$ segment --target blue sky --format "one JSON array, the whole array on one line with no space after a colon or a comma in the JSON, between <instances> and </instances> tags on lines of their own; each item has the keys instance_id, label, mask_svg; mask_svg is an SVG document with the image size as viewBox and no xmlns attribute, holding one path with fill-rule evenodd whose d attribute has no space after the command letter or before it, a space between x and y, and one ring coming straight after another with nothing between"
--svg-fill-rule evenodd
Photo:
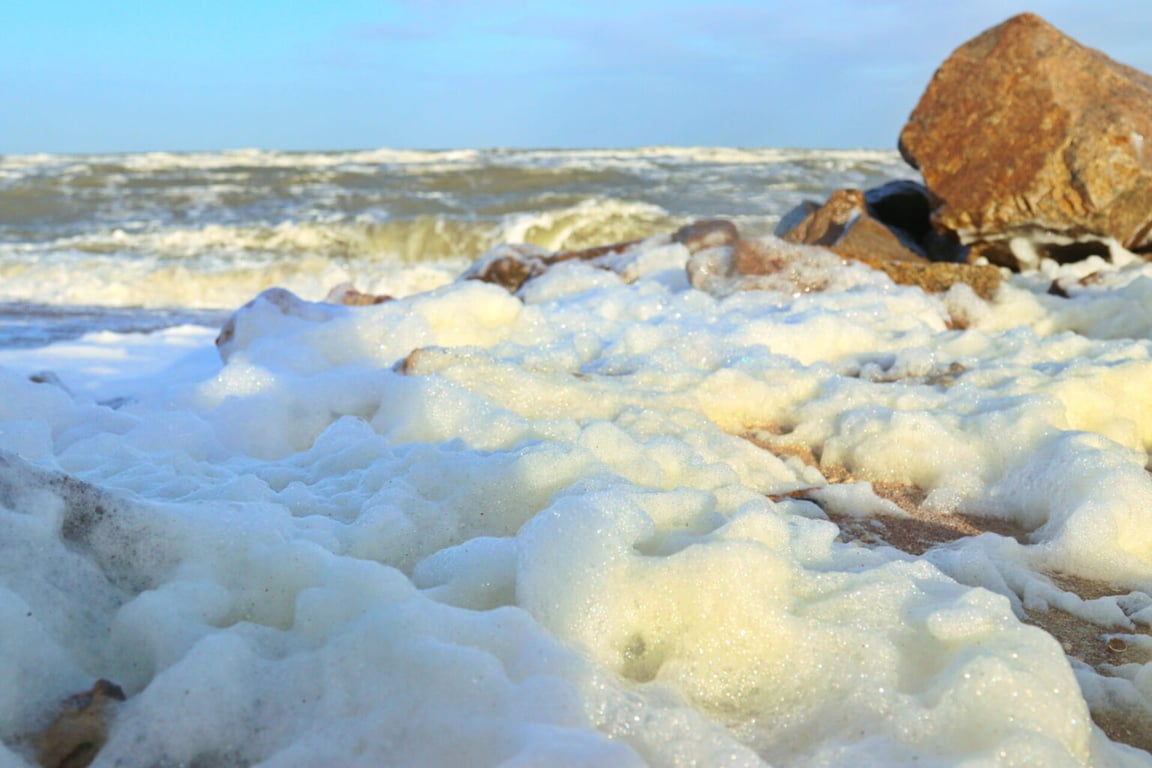
<instances>
[{"instance_id":1,"label":"blue sky","mask_svg":"<svg viewBox=\"0 0 1152 768\"><path fill-rule=\"evenodd\" d=\"M651 145L853 147L890 147L936 67L957 45L1022 9L1038 13L1080 41L1145 71L1152 71L1152 8L1147 0L1034 0L1028 6L982 0L941 3L918 0L721 0L711 3L670 0L576 0L529 2L506 0L325 0L295 3L266 0L147 0L45 0L8 3L0 15L0 154L245 148L294 149L513 147L625 147Z\"/></svg>"}]
</instances>

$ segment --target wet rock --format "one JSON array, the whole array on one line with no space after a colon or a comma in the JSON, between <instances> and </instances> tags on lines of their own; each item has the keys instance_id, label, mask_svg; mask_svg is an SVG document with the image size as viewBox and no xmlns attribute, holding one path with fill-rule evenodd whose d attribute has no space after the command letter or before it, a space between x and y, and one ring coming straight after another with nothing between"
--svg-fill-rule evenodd
<instances>
[{"instance_id":1,"label":"wet rock","mask_svg":"<svg viewBox=\"0 0 1152 768\"><path fill-rule=\"evenodd\" d=\"M819 202L811 200L805 200L782 216L773 233L777 237L782 237L798 227L803 222L815 213L822 206Z\"/></svg>"},{"instance_id":2,"label":"wet rock","mask_svg":"<svg viewBox=\"0 0 1152 768\"><path fill-rule=\"evenodd\" d=\"M942 262L892 260L874 265L886 273L896 284L916 286L927 292L933 293L946 291L958 284L968 285L982 299L989 300L995 295L1003 279L1000 269L992 265L982 264L966 264Z\"/></svg>"},{"instance_id":3,"label":"wet rock","mask_svg":"<svg viewBox=\"0 0 1152 768\"><path fill-rule=\"evenodd\" d=\"M933 231L928 221L928 198L922 187L912 182L895 182L867 193L851 189L836 190L824 205L814 210L780 239L791 243L822 246L841 256L883 271L896 283L917 286L928 292L943 292L958 283L968 284L981 298L988 299L998 290L1002 277L997 267L954 263L952 258L945 261L931 261L925 257L925 248L915 241L917 233L925 244L934 244L938 255L953 255ZM779 249L761 247L738 249L734 260L734 269L741 274L764 274L764 270L774 270L784 253ZM878 213L901 226L880 220ZM801 290L811 290L810 279ZM787 257L794 260L798 252L790 252Z\"/></svg>"},{"instance_id":4,"label":"wet rock","mask_svg":"<svg viewBox=\"0 0 1152 768\"><path fill-rule=\"evenodd\" d=\"M903 238L913 240L929 260L935 262L965 262L969 260L969 249L961 244L954 233L938 231L931 223L931 195L923 184L909 180L895 180L864 192L868 212Z\"/></svg>"},{"instance_id":5,"label":"wet rock","mask_svg":"<svg viewBox=\"0 0 1152 768\"><path fill-rule=\"evenodd\" d=\"M789 241L826 246L847 257L873 263L884 260L926 258L931 261L963 262L967 260L967 251L953 234L938 232L931 224L930 194L922 184L908 180L896 180L868 190L844 189L835 191L824 205L808 200L783 217L776 231L777 235Z\"/></svg>"},{"instance_id":6,"label":"wet rock","mask_svg":"<svg viewBox=\"0 0 1152 768\"><path fill-rule=\"evenodd\" d=\"M709 249L693 256L688 263L689 282L693 287L718 295L727 295L740 290L773 290L795 295L832 290L844 290L856 284L860 278L848 268L855 263L885 272L895 283L919 287L928 292L943 292L958 284L967 284L980 298L990 299L999 287L1002 277L1000 270L994 266L931 262L917 257L911 259L885 258L858 259L840 254L826 247L793 242L770 236L751 240L741 240L732 248Z\"/></svg>"},{"instance_id":7,"label":"wet rock","mask_svg":"<svg viewBox=\"0 0 1152 768\"><path fill-rule=\"evenodd\" d=\"M833 193L825 204L814 211L794 228L781 236L789 242L824 246L843 256L872 263L896 259L924 259L924 252L910 237L890 228L874 217L869 210L864 192L856 189L841 189Z\"/></svg>"},{"instance_id":8,"label":"wet rock","mask_svg":"<svg viewBox=\"0 0 1152 768\"><path fill-rule=\"evenodd\" d=\"M725 296L742 290L771 290L794 295L828 290L834 277L843 271L845 259L825 248L794 243L775 237L765 237L752 240L739 240L734 246L705 249L694 254L687 263L688 283L694 288L719 296Z\"/></svg>"},{"instance_id":9,"label":"wet rock","mask_svg":"<svg viewBox=\"0 0 1152 768\"><path fill-rule=\"evenodd\" d=\"M331 289L325 298L325 302L350 306L369 306L391 301L393 297L386 295L364 293L356 289L352 283L341 283Z\"/></svg>"},{"instance_id":10,"label":"wet rock","mask_svg":"<svg viewBox=\"0 0 1152 768\"><path fill-rule=\"evenodd\" d=\"M479 257L458 279L482 281L499 285L511 292L515 292L531 278L543 273L547 269L551 252L536 246L525 244L501 244Z\"/></svg>"},{"instance_id":11,"label":"wet rock","mask_svg":"<svg viewBox=\"0 0 1152 768\"><path fill-rule=\"evenodd\" d=\"M1013 268L1024 266L1010 240L1020 237L1058 249L1087 240L1113 238L1131 251L1152 252L1152 149L1144 146L1152 137L1152 77L1075 42L1035 15L1022 13L960 46L938 69L900 135L899 148L907 162L920 169L932 197L932 219L938 229L956 234L962 243L974 245L973 254ZM1059 252L1066 259L1086 251L1082 248Z\"/></svg>"},{"instance_id":12,"label":"wet rock","mask_svg":"<svg viewBox=\"0 0 1152 768\"><path fill-rule=\"evenodd\" d=\"M621 254L630 250L646 241L643 240L630 240L571 251L563 251L555 253L545 258L545 262L549 265L565 261L577 260L582 261L595 261L609 255Z\"/></svg>"},{"instance_id":13,"label":"wet rock","mask_svg":"<svg viewBox=\"0 0 1152 768\"><path fill-rule=\"evenodd\" d=\"M554 252L529 244L502 244L495 247L475 262L458 279L482 281L499 285L514 293L530 280L543 274L549 267L560 262L576 260L594 262L604 256L623 252L637 245L641 241L628 241L574 251Z\"/></svg>"},{"instance_id":14,"label":"wet rock","mask_svg":"<svg viewBox=\"0 0 1152 768\"><path fill-rule=\"evenodd\" d=\"M931 207L929 193L922 184L909 180L895 180L864 191L864 200L867 211L871 216L888 226L901 231L917 243L921 243L933 233L931 222Z\"/></svg>"}]
</instances>

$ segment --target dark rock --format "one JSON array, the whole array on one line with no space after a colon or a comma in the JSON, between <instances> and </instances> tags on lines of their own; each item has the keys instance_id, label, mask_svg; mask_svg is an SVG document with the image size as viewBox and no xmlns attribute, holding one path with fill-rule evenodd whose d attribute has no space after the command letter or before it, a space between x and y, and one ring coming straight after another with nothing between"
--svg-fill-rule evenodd
<instances>
[{"instance_id":1,"label":"dark rock","mask_svg":"<svg viewBox=\"0 0 1152 768\"><path fill-rule=\"evenodd\" d=\"M862 192L852 189L837 190L823 206L808 200L782 217L775 234L793 242L824 245L847 257L870 262L893 258L902 259L925 257L931 261L950 262L967 262L968 251L953 234L938 232L931 224L931 197L925 186L910 180L896 180Z\"/></svg>"},{"instance_id":2,"label":"dark rock","mask_svg":"<svg viewBox=\"0 0 1152 768\"><path fill-rule=\"evenodd\" d=\"M500 285L510 292L515 292L531 278L542 273L548 266L540 257L513 251L510 247L504 247L501 252L489 254L475 263L462 275L462 279L475 280Z\"/></svg>"},{"instance_id":3,"label":"dark rock","mask_svg":"<svg viewBox=\"0 0 1152 768\"><path fill-rule=\"evenodd\" d=\"M1075 42L1035 15L1021 14L985 32L957 49L938 69L900 135L899 147L906 161L921 170L933 201L933 221L939 230L955 233L964 244L978 244L973 253L1008 266L1021 267L1008 240L1018 237L1063 245L1073 240L1114 238L1131 251L1152 252L1152 148L1143 146L1152 136L1152 77Z\"/></svg>"},{"instance_id":4,"label":"dark rock","mask_svg":"<svg viewBox=\"0 0 1152 768\"><path fill-rule=\"evenodd\" d=\"M920 244L932 233L930 196L926 188L920 183L909 180L895 180L865 191L864 198L868 213L873 217L888 226L900 230Z\"/></svg>"},{"instance_id":5,"label":"dark rock","mask_svg":"<svg viewBox=\"0 0 1152 768\"><path fill-rule=\"evenodd\" d=\"M857 189L843 189L835 191L825 204L814 211L794 228L781 236L789 242L824 246L843 256L871 263L894 259L922 259L925 253L909 236L903 236L872 216L868 207L865 194Z\"/></svg>"}]
</instances>

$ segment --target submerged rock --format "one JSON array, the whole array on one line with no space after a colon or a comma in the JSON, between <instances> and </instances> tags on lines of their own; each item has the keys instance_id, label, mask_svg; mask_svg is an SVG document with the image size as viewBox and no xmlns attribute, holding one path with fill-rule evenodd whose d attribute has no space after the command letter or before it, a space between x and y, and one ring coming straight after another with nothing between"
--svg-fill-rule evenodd
<instances>
[{"instance_id":1,"label":"submerged rock","mask_svg":"<svg viewBox=\"0 0 1152 768\"><path fill-rule=\"evenodd\" d=\"M932 198L934 225L973 246L973 254L1013 268L1022 266L1010 241L1019 237L1042 244L1027 252L1068 261L1107 251L1107 246L1082 241L1113 239L1133 252L1152 252L1152 155L1144 144L1152 135L1152 77L1072 40L1034 14L1013 17L961 46L938 69L900 135L899 148L906 161L921 170Z\"/></svg>"}]
</instances>

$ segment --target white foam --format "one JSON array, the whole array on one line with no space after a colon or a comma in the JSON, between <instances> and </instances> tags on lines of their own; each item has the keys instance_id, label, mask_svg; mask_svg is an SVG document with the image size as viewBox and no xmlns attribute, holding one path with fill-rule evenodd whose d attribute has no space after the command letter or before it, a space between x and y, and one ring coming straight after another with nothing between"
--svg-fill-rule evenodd
<instances>
[{"instance_id":1,"label":"white foam","mask_svg":"<svg viewBox=\"0 0 1152 768\"><path fill-rule=\"evenodd\" d=\"M1087 705L1113 695L1149 703L1148 665L1126 672L1122 693L1071 663L1052 636L1019 620L1023 612L1053 606L1128 634L1152 601L1152 481L1144 467L1152 440L1149 331L1137 321L1119 341L1097 307L1138 305L1151 272L1142 265L1104 266L1117 289L1088 285L1064 300L1021 278L978 309L969 294L931 295L864 272L798 297L774 288L715 296L687 287L685 248L655 239L600 265L564 263L512 296L495 286L464 280L371 307L340 307L274 291L238 310L220 358L210 329L183 327L141 336L103 334L1 357L0 549L19 567L0 570L0 615L5 619L0 735L11 746L50 719L53 703L105 676L127 690L100 760L130 763L417 765L1152 765L1152 757L1112 744L1091 722ZM756 429L872 481L921 485L935 511L990 514L1022 529L1021 541L990 533L916 558L891 548L848 544L812 502L768 499L824 482L819 469L762 449L739 435ZM858 518L897 513L861 481L812 497ZM1048 573L1110 582L1118 595L1075 600ZM967 307L968 329L949 326L954 308ZM63 387L25 376L54 368ZM18 670L47 667L35 680Z\"/></svg>"}]
</instances>

